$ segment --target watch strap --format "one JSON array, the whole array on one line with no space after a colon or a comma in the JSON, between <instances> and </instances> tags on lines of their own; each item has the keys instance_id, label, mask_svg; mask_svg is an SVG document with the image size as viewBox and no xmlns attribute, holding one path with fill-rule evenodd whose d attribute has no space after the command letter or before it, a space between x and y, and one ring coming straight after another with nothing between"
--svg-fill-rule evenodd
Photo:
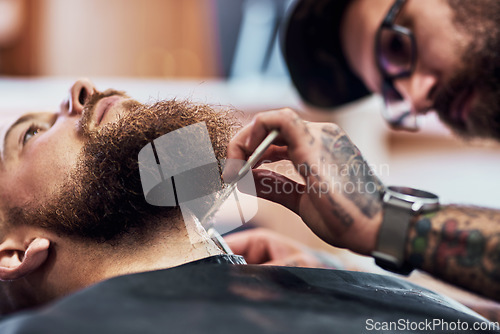
<instances>
[{"instance_id":1,"label":"watch strap","mask_svg":"<svg viewBox=\"0 0 500 334\"><path fill-rule=\"evenodd\" d=\"M393 205L385 205L384 206L383 220L379 232L375 251L372 254L377 265L387 270L401 274L408 274L413 270L412 266L406 263L404 258L408 229L413 216L412 212L406 208Z\"/></svg>"},{"instance_id":2,"label":"watch strap","mask_svg":"<svg viewBox=\"0 0 500 334\"><path fill-rule=\"evenodd\" d=\"M408 237L409 228L412 221L420 213L426 213L435 211L439 209L439 198L434 194L421 190L405 187L389 186L382 195L383 209L383 217L378 236L377 243L372 255L379 266L387 270L402 274L409 274L413 269L411 265L405 261L406 244Z\"/></svg>"}]
</instances>

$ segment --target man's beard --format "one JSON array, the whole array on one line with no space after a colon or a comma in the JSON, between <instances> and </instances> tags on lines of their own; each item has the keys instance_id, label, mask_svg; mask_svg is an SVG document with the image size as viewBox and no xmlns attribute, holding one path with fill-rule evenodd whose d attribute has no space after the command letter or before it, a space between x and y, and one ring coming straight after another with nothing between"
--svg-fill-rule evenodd
<instances>
[{"instance_id":1,"label":"man's beard","mask_svg":"<svg viewBox=\"0 0 500 334\"><path fill-rule=\"evenodd\" d=\"M11 218L15 221L45 228L63 235L100 242L116 242L126 235L136 239L146 236L147 232L154 233L156 224L165 224L181 217L179 207L158 207L147 204L144 197L139 172L138 153L147 144L165 134L195 123L205 122L212 144L216 158L220 161L225 157L227 144L238 125L231 111L216 110L206 105L174 101L163 101L147 106L130 100L125 102L129 112L121 117L116 123L110 123L97 130L90 129L92 115L89 111L100 98L110 95L114 92L106 92L99 96L93 96L85 109L79 128L85 142L76 167L69 175L68 180L46 205L35 204L28 210L21 208L11 210Z\"/></svg>"},{"instance_id":2,"label":"man's beard","mask_svg":"<svg viewBox=\"0 0 500 334\"><path fill-rule=\"evenodd\" d=\"M465 138L479 137L500 140L500 29L498 25L500 17L500 4L497 0L481 1L447 0L454 13L453 21L457 31L470 37L471 41L467 47L461 60L463 66L448 83L436 94L435 109L442 121L446 123L453 131ZM475 101L465 120L453 114L452 106L454 101L459 95L472 90L476 92Z\"/></svg>"}]
</instances>

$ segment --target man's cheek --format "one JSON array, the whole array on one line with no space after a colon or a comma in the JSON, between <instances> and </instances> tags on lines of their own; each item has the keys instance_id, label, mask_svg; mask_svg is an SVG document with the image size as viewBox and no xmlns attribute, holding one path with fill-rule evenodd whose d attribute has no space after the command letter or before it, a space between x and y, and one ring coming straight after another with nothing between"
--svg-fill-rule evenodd
<instances>
[{"instance_id":1,"label":"man's cheek","mask_svg":"<svg viewBox=\"0 0 500 334\"><path fill-rule=\"evenodd\" d=\"M48 148L35 156L31 157L30 161L21 166L22 175L20 175L20 184L25 184L27 188L31 188L30 193L36 198L40 198L53 192L65 182L69 174L74 168L76 164L78 153L73 149L64 149L56 150Z\"/></svg>"}]
</instances>

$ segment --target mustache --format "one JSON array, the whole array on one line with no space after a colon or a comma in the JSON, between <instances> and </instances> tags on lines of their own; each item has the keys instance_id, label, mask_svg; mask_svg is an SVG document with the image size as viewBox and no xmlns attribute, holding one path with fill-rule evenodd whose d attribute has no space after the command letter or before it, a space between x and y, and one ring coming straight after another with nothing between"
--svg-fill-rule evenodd
<instances>
[{"instance_id":1,"label":"mustache","mask_svg":"<svg viewBox=\"0 0 500 334\"><path fill-rule=\"evenodd\" d=\"M87 135L90 131L90 124L93 118L97 104L104 98L112 96L119 96L125 98L129 98L129 96L123 91L112 89L108 89L101 92L97 91L92 94L86 100L83 107L82 116L79 121L77 125L77 130L80 135Z\"/></svg>"}]
</instances>

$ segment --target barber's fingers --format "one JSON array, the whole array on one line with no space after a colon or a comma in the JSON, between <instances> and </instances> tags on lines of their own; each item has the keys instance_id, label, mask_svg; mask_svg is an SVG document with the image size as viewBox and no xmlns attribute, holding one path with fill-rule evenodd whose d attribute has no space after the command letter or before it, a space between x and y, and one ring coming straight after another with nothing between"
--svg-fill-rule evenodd
<instances>
[{"instance_id":1,"label":"barber's fingers","mask_svg":"<svg viewBox=\"0 0 500 334\"><path fill-rule=\"evenodd\" d=\"M224 237L225 240L228 245L235 254L243 256L248 264L261 264L271 260L270 249L272 242L272 235L268 235L260 229L254 229L252 230L244 231L230 234Z\"/></svg>"},{"instance_id":2,"label":"barber's fingers","mask_svg":"<svg viewBox=\"0 0 500 334\"><path fill-rule=\"evenodd\" d=\"M248 136L251 131L251 127L248 125L246 125L233 137L227 146L227 157L224 168L222 176L226 183L230 183L234 178L242 167L247 159L253 152L248 150L246 143Z\"/></svg>"},{"instance_id":3,"label":"barber's fingers","mask_svg":"<svg viewBox=\"0 0 500 334\"><path fill-rule=\"evenodd\" d=\"M273 144L276 146L287 146L292 149L296 148L303 141L305 136L310 136L305 123L292 109L280 109L261 113L256 116L251 123L247 125L234 136L227 148L227 155L228 161L223 174L223 178L227 182L231 181L243 164L241 162L249 157L272 130L277 129L280 133ZM285 151L281 149L281 154Z\"/></svg>"},{"instance_id":4,"label":"barber's fingers","mask_svg":"<svg viewBox=\"0 0 500 334\"><path fill-rule=\"evenodd\" d=\"M275 143L278 145L285 145L292 149L300 145L302 142L304 135L307 135L307 127L304 121L292 110L286 107L285 109L275 110L258 114L249 125L251 131L245 133L247 134L246 143L246 149L253 152L264 139L270 131L277 129L280 134Z\"/></svg>"},{"instance_id":5,"label":"barber's fingers","mask_svg":"<svg viewBox=\"0 0 500 334\"><path fill-rule=\"evenodd\" d=\"M253 174L255 185L255 190L258 197L280 204L297 214L299 214L299 207L301 198L305 191L305 186L290 179L283 175L270 170L260 169L253 169ZM239 190L244 193L253 194L253 188L245 189L245 183L237 185Z\"/></svg>"},{"instance_id":6,"label":"barber's fingers","mask_svg":"<svg viewBox=\"0 0 500 334\"><path fill-rule=\"evenodd\" d=\"M242 232L237 232L229 234L224 236L224 240L234 253L245 257L248 252L250 248L249 245L251 241L251 236L248 235L247 230Z\"/></svg>"},{"instance_id":7,"label":"barber's fingers","mask_svg":"<svg viewBox=\"0 0 500 334\"><path fill-rule=\"evenodd\" d=\"M227 147L227 158L231 159L240 160L246 160L247 158L252 152L249 152L246 146L246 141L248 136L251 131L250 125L245 125L241 130L237 132L235 136L232 138ZM227 165L226 168L227 170Z\"/></svg>"},{"instance_id":8,"label":"barber's fingers","mask_svg":"<svg viewBox=\"0 0 500 334\"><path fill-rule=\"evenodd\" d=\"M288 259L294 254L298 254L304 252L304 246L298 242L268 229L264 228L257 228L230 234L224 237L226 242L235 254L242 255L249 264L278 264L285 265L283 259Z\"/></svg>"},{"instance_id":9,"label":"barber's fingers","mask_svg":"<svg viewBox=\"0 0 500 334\"><path fill-rule=\"evenodd\" d=\"M262 156L254 167L255 169L264 163L271 163L284 160L288 160L288 151L287 147L281 146L271 145L266 151L263 156Z\"/></svg>"},{"instance_id":10,"label":"barber's fingers","mask_svg":"<svg viewBox=\"0 0 500 334\"><path fill-rule=\"evenodd\" d=\"M254 169L260 167L262 164L278 162L278 161L289 160L288 155L287 148L281 146L271 145L253 167ZM223 178L226 183L230 183L232 181L233 173L231 172L235 171L234 175L242 168L245 162L244 160L239 160L227 159L226 162L223 174Z\"/></svg>"}]
</instances>

